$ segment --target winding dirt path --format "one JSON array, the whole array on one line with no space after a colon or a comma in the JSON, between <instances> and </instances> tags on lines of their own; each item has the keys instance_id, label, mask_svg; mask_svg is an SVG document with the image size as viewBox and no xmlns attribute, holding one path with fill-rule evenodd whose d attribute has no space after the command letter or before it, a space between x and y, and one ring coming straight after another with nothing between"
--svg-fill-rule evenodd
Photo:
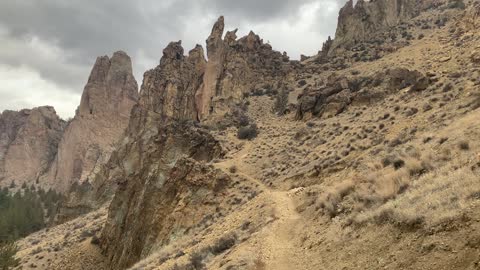
<instances>
[{"instance_id":1,"label":"winding dirt path","mask_svg":"<svg viewBox=\"0 0 480 270\"><path fill-rule=\"evenodd\" d=\"M262 235L258 252L259 259L265 264L265 269L285 270L300 269L298 264L301 254L295 244L295 229L301 220L301 216L296 212L294 202L292 198L296 190L286 191L279 191L271 189L259 180L251 176L254 169L249 165L244 163L243 160L249 153L252 147L254 146L252 142L246 142L243 148L226 161L214 165L228 174L232 166L236 167L236 174L251 182L268 196L264 196L270 200L265 203L273 204L276 221L266 227Z\"/></svg>"}]
</instances>

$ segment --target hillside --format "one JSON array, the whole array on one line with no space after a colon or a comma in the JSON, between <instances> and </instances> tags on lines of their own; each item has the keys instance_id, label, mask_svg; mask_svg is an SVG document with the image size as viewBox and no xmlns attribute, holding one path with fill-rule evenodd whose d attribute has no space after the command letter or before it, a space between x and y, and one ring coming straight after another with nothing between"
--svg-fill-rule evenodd
<instances>
[{"instance_id":1,"label":"hillside","mask_svg":"<svg viewBox=\"0 0 480 270\"><path fill-rule=\"evenodd\" d=\"M127 127L108 159L98 163L86 189L71 192L69 202L72 209L88 209L89 213L57 226L42 230L18 241L20 266L15 269L257 269L479 269L480 263L480 3L476 1L359 0L355 5L350 0L340 12L336 37L327 41L317 55L294 61L274 50L253 32L239 39L234 31L224 32L224 17L218 18L207 41L206 54L199 44L186 55L180 42L172 42L165 48L159 65L145 73L138 100L132 109Z\"/></svg>"}]
</instances>

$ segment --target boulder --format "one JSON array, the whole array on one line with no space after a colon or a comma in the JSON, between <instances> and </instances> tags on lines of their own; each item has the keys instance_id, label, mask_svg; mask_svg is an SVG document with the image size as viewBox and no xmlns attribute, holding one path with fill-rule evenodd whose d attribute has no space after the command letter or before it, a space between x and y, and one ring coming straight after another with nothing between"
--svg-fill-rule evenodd
<instances>
[{"instance_id":1,"label":"boulder","mask_svg":"<svg viewBox=\"0 0 480 270\"><path fill-rule=\"evenodd\" d=\"M394 90L398 90L403 89L410 86L410 91L418 91L425 90L429 86L431 82L429 78L418 71L414 70L409 70L405 68L395 68L387 71L387 76L389 81L388 85L390 89Z\"/></svg>"}]
</instances>

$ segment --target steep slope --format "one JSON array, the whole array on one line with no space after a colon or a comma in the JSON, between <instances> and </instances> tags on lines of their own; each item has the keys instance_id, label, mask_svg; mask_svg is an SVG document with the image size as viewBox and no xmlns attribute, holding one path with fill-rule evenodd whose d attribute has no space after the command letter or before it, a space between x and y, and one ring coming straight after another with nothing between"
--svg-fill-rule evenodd
<instances>
[{"instance_id":1,"label":"steep slope","mask_svg":"<svg viewBox=\"0 0 480 270\"><path fill-rule=\"evenodd\" d=\"M0 116L0 186L9 186L13 181L16 186L21 186L24 182L28 185L37 184L40 176L50 168L57 152L57 147L64 130L66 126L66 122L60 119L52 107L39 107L29 110L23 110L18 112L12 111L4 111Z\"/></svg>"}]
</instances>

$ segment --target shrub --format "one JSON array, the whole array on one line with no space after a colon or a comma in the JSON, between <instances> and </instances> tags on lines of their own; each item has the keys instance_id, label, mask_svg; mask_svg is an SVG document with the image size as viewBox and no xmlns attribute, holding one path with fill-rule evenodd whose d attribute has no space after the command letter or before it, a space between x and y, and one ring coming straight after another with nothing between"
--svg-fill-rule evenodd
<instances>
[{"instance_id":1,"label":"shrub","mask_svg":"<svg viewBox=\"0 0 480 270\"><path fill-rule=\"evenodd\" d=\"M288 89L284 87L277 95L275 99L274 107L273 109L276 114L280 116L285 115L287 111L287 109L289 94Z\"/></svg>"},{"instance_id":2,"label":"shrub","mask_svg":"<svg viewBox=\"0 0 480 270\"><path fill-rule=\"evenodd\" d=\"M362 211L376 209L389 201L406 192L412 183L422 175L426 174L432 168L429 163L430 157L413 157L417 154L410 153L410 155L402 159L391 155L383 160L383 167L379 164L371 168L371 172L345 181L335 185L319 196L319 207L325 211L331 218L343 213L355 216Z\"/></svg>"},{"instance_id":3,"label":"shrub","mask_svg":"<svg viewBox=\"0 0 480 270\"><path fill-rule=\"evenodd\" d=\"M100 239L95 235L94 235L91 240L91 244L95 245L99 245L100 243Z\"/></svg>"},{"instance_id":4,"label":"shrub","mask_svg":"<svg viewBox=\"0 0 480 270\"><path fill-rule=\"evenodd\" d=\"M240 127L238 130L237 135L238 139L245 140L251 140L257 137L257 128L256 124L254 124L244 127Z\"/></svg>"},{"instance_id":5,"label":"shrub","mask_svg":"<svg viewBox=\"0 0 480 270\"><path fill-rule=\"evenodd\" d=\"M462 150L466 151L470 149L469 143L465 141L463 141L459 143L459 148Z\"/></svg>"},{"instance_id":6,"label":"shrub","mask_svg":"<svg viewBox=\"0 0 480 270\"><path fill-rule=\"evenodd\" d=\"M226 236L225 236L217 240L215 244L211 247L211 250L214 255L218 255L228 250L234 246L236 242L236 236L235 234L231 234Z\"/></svg>"},{"instance_id":7,"label":"shrub","mask_svg":"<svg viewBox=\"0 0 480 270\"><path fill-rule=\"evenodd\" d=\"M233 174L237 172L237 167L234 165L229 168L229 172Z\"/></svg>"},{"instance_id":8,"label":"shrub","mask_svg":"<svg viewBox=\"0 0 480 270\"><path fill-rule=\"evenodd\" d=\"M438 225L444 222L449 222L453 219L461 217L464 211L471 203L475 199L475 195L479 194L478 177L470 168L464 167L456 170L448 166L438 170L425 174L412 184L408 191L397 198L388 202L377 209L373 211L362 213L356 217L356 221L361 223L366 222L371 220L379 223L386 222L390 222L403 227L407 226L409 227L421 225L432 226Z\"/></svg>"},{"instance_id":9,"label":"shrub","mask_svg":"<svg viewBox=\"0 0 480 270\"><path fill-rule=\"evenodd\" d=\"M201 270L206 269L206 266L204 262L203 261L205 257L205 256L202 252L199 252L192 254L190 258L190 261L192 265L195 270Z\"/></svg>"}]
</instances>

